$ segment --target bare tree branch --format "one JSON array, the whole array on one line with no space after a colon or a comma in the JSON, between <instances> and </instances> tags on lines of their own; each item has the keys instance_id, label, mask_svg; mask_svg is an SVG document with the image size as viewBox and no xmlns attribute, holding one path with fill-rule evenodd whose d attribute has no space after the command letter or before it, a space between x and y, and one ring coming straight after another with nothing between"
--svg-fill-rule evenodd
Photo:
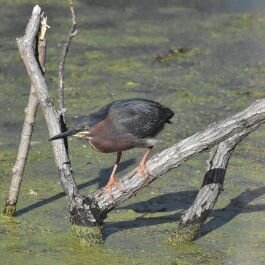
<instances>
[{"instance_id":1,"label":"bare tree branch","mask_svg":"<svg viewBox=\"0 0 265 265\"><path fill-rule=\"evenodd\" d=\"M82 235L87 231L90 237L90 242L98 244L98 243L102 243L101 224L101 220L97 220L97 205L87 199L83 205L83 198L78 192L72 173L70 163L63 140L60 140L52 142L53 150L55 158L55 162L59 171L62 185L69 201L70 208L69 210L71 215L75 215L76 209L71 205L78 206L83 211L79 211L83 217L79 219L75 218L70 218L76 233ZM32 84L35 90L46 121L50 137L60 133L61 132L56 110L52 101L48 94L48 89L38 63L35 57L34 48L34 39L37 33L39 27L41 14L41 9L37 4L33 9L32 15L27 25L24 37L18 38L17 39L18 48L22 59L25 65ZM90 229L95 232L90 233ZM82 232L79 233L79 227Z\"/></svg>"},{"instance_id":2,"label":"bare tree branch","mask_svg":"<svg viewBox=\"0 0 265 265\"><path fill-rule=\"evenodd\" d=\"M64 102L64 68L67 55L71 40L78 32L76 29L77 25L75 13L72 0L69 0L70 9L72 18L72 24L70 29L66 40L63 46L62 52L59 65L58 78L58 85L59 101L58 99L59 104L59 108L58 112L60 125L61 127L61 131L66 131L67 129L65 115L66 110ZM64 138L64 142L66 149L68 155L68 142L67 138Z\"/></svg>"},{"instance_id":3,"label":"bare tree branch","mask_svg":"<svg viewBox=\"0 0 265 265\"><path fill-rule=\"evenodd\" d=\"M197 235L201 227L208 217L216 202L220 194L223 189L223 185L227 167L230 158L237 144L241 142L246 136L257 128L260 124L257 124L252 127L247 128L241 132L222 142L218 145L212 148L210 155L206 172L204 178L202 186L199 191L193 203L189 209L182 216L178 224L176 232L170 239L172 242L177 243L185 241L190 241L194 239Z\"/></svg>"},{"instance_id":4,"label":"bare tree branch","mask_svg":"<svg viewBox=\"0 0 265 265\"><path fill-rule=\"evenodd\" d=\"M134 170L120 179L120 182L123 187L124 191L114 188L112 190L113 198L110 198L108 192L102 193L101 189L87 196L79 197L79 201L72 201L71 210L71 222L74 224L84 225L84 218L86 225L94 223L92 219L89 223L89 217L98 220L98 224L102 224L107 215L107 213L137 193L141 189L168 171L179 166L179 165L202 151L209 149L230 138L234 144L224 148L230 140L220 146L221 154L213 159L208 172L215 168L220 162L222 157L225 159L221 165L225 169L232 150L236 144L248 134L256 129L265 122L265 98L255 102L246 109L239 113L222 121L213 124L203 131L183 140L179 143L155 155L148 161L147 165L152 175L146 180ZM84 234L79 229L79 235L89 241L93 232L85 230ZM209 209L213 206L218 196L220 191L215 187L213 200L209 202ZM92 212L94 215L86 215L85 212ZM220 171L214 170L214 174L220 173ZM114 199L115 204L112 203ZM234 139L230 137L235 137Z\"/></svg>"},{"instance_id":5,"label":"bare tree branch","mask_svg":"<svg viewBox=\"0 0 265 265\"><path fill-rule=\"evenodd\" d=\"M70 29L66 40L63 46L63 48L59 65L58 82L59 90L58 88L59 96L59 115L63 117L63 121L65 124L65 119L64 94L64 68L65 62L70 44L70 43L72 39L78 32L76 29L77 25L75 13L72 0L69 1L70 7L70 9L72 17L72 24Z\"/></svg>"},{"instance_id":6,"label":"bare tree branch","mask_svg":"<svg viewBox=\"0 0 265 265\"><path fill-rule=\"evenodd\" d=\"M25 110L25 118L21 135L21 138L16 161L14 166L12 170L12 177L8 196L6 200L6 206L5 204L4 214L11 216L15 214L16 208L16 204L18 199L20 188L27 159L30 146L31 139L33 131L35 118L37 110L39 103L33 86L31 85L29 98L27 106ZM46 42L47 18L42 16L41 21L41 25L39 29L38 37L36 39L36 57L44 75L45 71L46 47Z\"/></svg>"},{"instance_id":7,"label":"bare tree branch","mask_svg":"<svg viewBox=\"0 0 265 265\"><path fill-rule=\"evenodd\" d=\"M16 210L16 206L19 194L24 171L28 154L32 134L34 125L35 117L38 105L38 100L35 93L33 86L31 86L28 104L25 110L25 118L21 135L20 143L16 160L15 164L12 169L12 177L8 195L6 201L5 207L3 213L9 216L13 216Z\"/></svg>"},{"instance_id":8,"label":"bare tree branch","mask_svg":"<svg viewBox=\"0 0 265 265\"><path fill-rule=\"evenodd\" d=\"M147 165L152 175L148 177L147 181L142 178L141 174L137 174L131 175L133 171L124 176L120 181L126 192L113 188L113 198L115 202L115 206L113 203L107 192L100 196L101 190L99 190L88 196L95 199L101 212L105 215L109 211L132 196L146 184L150 183L168 171L179 166L179 165L202 151L209 149L223 141L237 134L247 134L253 131L265 121L265 99L262 99L255 102L246 109L239 113L222 121L213 124L203 131L195 134L192 136L183 140L179 143L155 155L148 161Z\"/></svg>"},{"instance_id":9,"label":"bare tree branch","mask_svg":"<svg viewBox=\"0 0 265 265\"><path fill-rule=\"evenodd\" d=\"M20 53L23 61L26 67L27 71L35 90L45 117L46 122L48 127L50 137L55 135L61 132L58 120L57 119L57 113L54 107L53 103L48 94L48 89L46 85L45 80L40 69L35 57L34 53L33 48L34 39L37 33L39 26L41 14L41 9L37 4L33 9L32 15L30 19L26 28L25 34L22 38L17 38L17 42ZM69 160L62 140L51 143L52 144L55 157L55 161L59 171L61 178L61 182L70 202L78 192L75 182L73 178L71 169L69 164Z\"/></svg>"}]
</instances>

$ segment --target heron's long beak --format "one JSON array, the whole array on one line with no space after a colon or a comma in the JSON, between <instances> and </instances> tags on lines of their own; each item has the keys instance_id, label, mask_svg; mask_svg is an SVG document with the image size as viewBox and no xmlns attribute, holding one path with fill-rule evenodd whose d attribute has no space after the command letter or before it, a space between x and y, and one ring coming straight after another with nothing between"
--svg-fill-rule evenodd
<instances>
[{"instance_id":1,"label":"heron's long beak","mask_svg":"<svg viewBox=\"0 0 265 265\"><path fill-rule=\"evenodd\" d=\"M80 137L79 135L85 132L82 132L82 129L69 129L71 130L67 130L67 131L54 136L55 137L50 138L49 141L57 140L58 139L65 138L71 136L75 136Z\"/></svg>"}]
</instances>

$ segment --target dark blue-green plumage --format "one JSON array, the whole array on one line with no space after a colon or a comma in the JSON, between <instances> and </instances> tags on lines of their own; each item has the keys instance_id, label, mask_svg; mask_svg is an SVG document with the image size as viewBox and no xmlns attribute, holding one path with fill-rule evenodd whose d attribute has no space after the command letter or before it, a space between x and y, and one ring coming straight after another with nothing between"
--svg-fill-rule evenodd
<instances>
[{"instance_id":1,"label":"dark blue-green plumage","mask_svg":"<svg viewBox=\"0 0 265 265\"><path fill-rule=\"evenodd\" d=\"M131 99L117 100L103 107L96 112L92 113L85 117L79 120L78 128L82 128L82 126L89 125L90 128L107 118L111 119L113 126L113 132L120 134L128 133L140 138L151 138L157 135L163 128L165 123L170 123L170 120L174 115L173 111L157 102L145 99L135 98Z\"/></svg>"},{"instance_id":2,"label":"dark blue-green plumage","mask_svg":"<svg viewBox=\"0 0 265 265\"><path fill-rule=\"evenodd\" d=\"M158 141L154 138L164 127L165 123L169 123L174 114L173 111L157 102L145 99L135 98L131 99L117 100L103 107L96 112L92 113L87 116L80 119L78 124L74 128L53 137L49 140L55 140L73 135L79 138L87 140L92 147L98 151L106 153L117 152L117 158L108 182L101 194L106 190L113 201L112 188L114 186L120 190L120 184L115 174L122 155L122 151L137 147L147 147L146 151L138 167L138 171L143 175L143 181L146 181L146 171L149 175L149 171L146 167L146 162L154 144Z\"/></svg>"}]
</instances>

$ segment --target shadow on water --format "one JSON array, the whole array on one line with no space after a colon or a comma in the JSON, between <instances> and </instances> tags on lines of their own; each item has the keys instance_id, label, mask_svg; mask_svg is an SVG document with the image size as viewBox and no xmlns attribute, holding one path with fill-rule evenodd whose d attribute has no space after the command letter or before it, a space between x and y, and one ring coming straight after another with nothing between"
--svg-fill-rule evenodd
<instances>
[{"instance_id":1,"label":"shadow on water","mask_svg":"<svg viewBox=\"0 0 265 265\"><path fill-rule=\"evenodd\" d=\"M78 190L81 190L85 188L95 184L98 183L98 188L100 188L106 185L107 181L112 169L112 167L107 167L109 168L105 168L101 169L98 177L92 180L90 180L81 184L77 185ZM21 209L16 212L16 216L19 216L24 214L30 211L55 201L65 196L65 192L60 192L50 197L37 202L30 205ZM130 166L135 163L135 159L128 159L128 160L121 162L118 168L117 173L122 171L126 169Z\"/></svg>"},{"instance_id":2,"label":"shadow on water","mask_svg":"<svg viewBox=\"0 0 265 265\"><path fill-rule=\"evenodd\" d=\"M189 190L187 191L174 192L161 195L150 199L146 201L142 201L128 205L124 207L120 207L119 209L128 209L133 210L138 213L143 213L143 215L132 220L121 221L110 223L106 223L104 231L104 237L106 238L112 234L118 231L125 230L133 228L145 227L160 224L167 223L176 222L184 212L192 203L198 191L194 190ZM174 211L176 210L180 210L176 213L165 215L152 217L148 216L148 214L160 212L165 212Z\"/></svg>"},{"instance_id":3,"label":"shadow on water","mask_svg":"<svg viewBox=\"0 0 265 265\"><path fill-rule=\"evenodd\" d=\"M183 192L170 193L159 196L146 201L144 201L129 205L120 209L132 209L137 212L143 213L143 215L133 220L123 221L107 224L105 234L106 238L117 231L161 224L166 223L176 222L190 205L191 205L195 198L197 191L181 191ZM265 186L252 190L246 190L236 197L223 209L213 210L211 215L214 216L210 221L203 225L200 234L195 238L198 239L211 232L219 228L229 222L239 214L263 211L265 210L265 205L247 205L252 201L265 194ZM171 211L181 209L179 212L168 215L156 217L144 217L149 213Z\"/></svg>"},{"instance_id":4,"label":"shadow on water","mask_svg":"<svg viewBox=\"0 0 265 265\"><path fill-rule=\"evenodd\" d=\"M201 231L197 238L197 239L221 227L229 222L239 214L244 213L249 213L256 212L265 211L265 204L251 205L247 205L252 201L265 194L265 186L252 190L247 189L239 195L231 200L229 204L223 209L214 210L212 213L213 218L202 226Z\"/></svg>"},{"instance_id":5,"label":"shadow on water","mask_svg":"<svg viewBox=\"0 0 265 265\"><path fill-rule=\"evenodd\" d=\"M151 217L147 218L146 219L145 214L132 220L115 222L116 223L109 223L105 224L104 229L104 239L108 238L108 237L116 232L121 232L119 231L126 230L135 228L146 227L160 224L176 222L181 216L184 211L185 210L172 214L164 216L156 217Z\"/></svg>"},{"instance_id":6,"label":"shadow on water","mask_svg":"<svg viewBox=\"0 0 265 265\"><path fill-rule=\"evenodd\" d=\"M142 201L132 204L129 205L119 209L131 209L138 213L149 213L160 212L173 211L179 209L188 208L192 203L195 198L197 191L195 190L189 190L191 191L186 191L174 192L161 195L150 199L146 201Z\"/></svg>"},{"instance_id":7,"label":"shadow on water","mask_svg":"<svg viewBox=\"0 0 265 265\"><path fill-rule=\"evenodd\" d=\"M138 217L133 220L121 221L113 223L107 223L105 227L105 238L118 231L127 229L143 227L166 223L176 222L184 212L193 202L198 191L196 190L191 190L187 191L183 191L164 194L150 199L146 201L142 201L119 208L122 209L131 209L138 213L144 213L139 217ZM200 234L195 238L198 239L211 232L221 227L229 222L239 214L244 213L249 213L263 211L265 210L265 205L247 205L252 201L265 194L265 186L252 190L248 189L236 197L232 199L230 203L225 208L221 209L213 210L211 215L213 218L202 226ZM65 192L62 192L21 209L16 212L16 216L22 215L30 211L55 201L65 196ZM101 170L98 178L86 182L78 185L78 189L80 190L94 184L98 183L99 188L100 187L104 186L113 167L109 167ZM135 162L135 159L130 159L121 163L118 172L123 171ZM148 214L158 212L163 212L174 211L176 210L181 210L175 213L168 215L152 217L147 217Z\"/></svg>"}]
</instances>

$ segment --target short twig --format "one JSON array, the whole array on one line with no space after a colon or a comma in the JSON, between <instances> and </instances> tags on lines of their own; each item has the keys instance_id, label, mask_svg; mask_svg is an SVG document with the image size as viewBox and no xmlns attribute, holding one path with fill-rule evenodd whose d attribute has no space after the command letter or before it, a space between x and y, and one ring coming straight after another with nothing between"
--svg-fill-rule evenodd
<instances>
[{"instance_id":1,"label":"short twig","mask_svg":"<svg viewBox=\"0 0 265 265\"><path fill-rule=\"evenodd\" d=\"M64 106L64 67L70 44L70 43L72 39L78 32L76 29L77 25L75 13L72 0L70 0L70 9L72 17L72 24L65 42L63 46L62 52L59 65L58 81L59 101L59 115L63 117L63 122L65 122L65 110L66 110Z\"/></svg>"},{"instance_id":2,"label":"short twig","mask_svg":"<svg viewBox=\"0 0 265 265\"><path fill-rule=\"evenodd\" d=\"M71 14L72 16L72 24L65 42L63 46L62 52L59 65L58 80L58 86L59 100L58 98L59 104L59 108L58 113L61 130L62 131L66 131L67 129L65 117L66 108L64 106L64 67L70 44L72 38L76 35L78 31L76 29L77 25L75 13L72 0L69 0ZM68 141L65 137L64 142L67 152L68 154Z\"/></svg>"}]
</instances>

